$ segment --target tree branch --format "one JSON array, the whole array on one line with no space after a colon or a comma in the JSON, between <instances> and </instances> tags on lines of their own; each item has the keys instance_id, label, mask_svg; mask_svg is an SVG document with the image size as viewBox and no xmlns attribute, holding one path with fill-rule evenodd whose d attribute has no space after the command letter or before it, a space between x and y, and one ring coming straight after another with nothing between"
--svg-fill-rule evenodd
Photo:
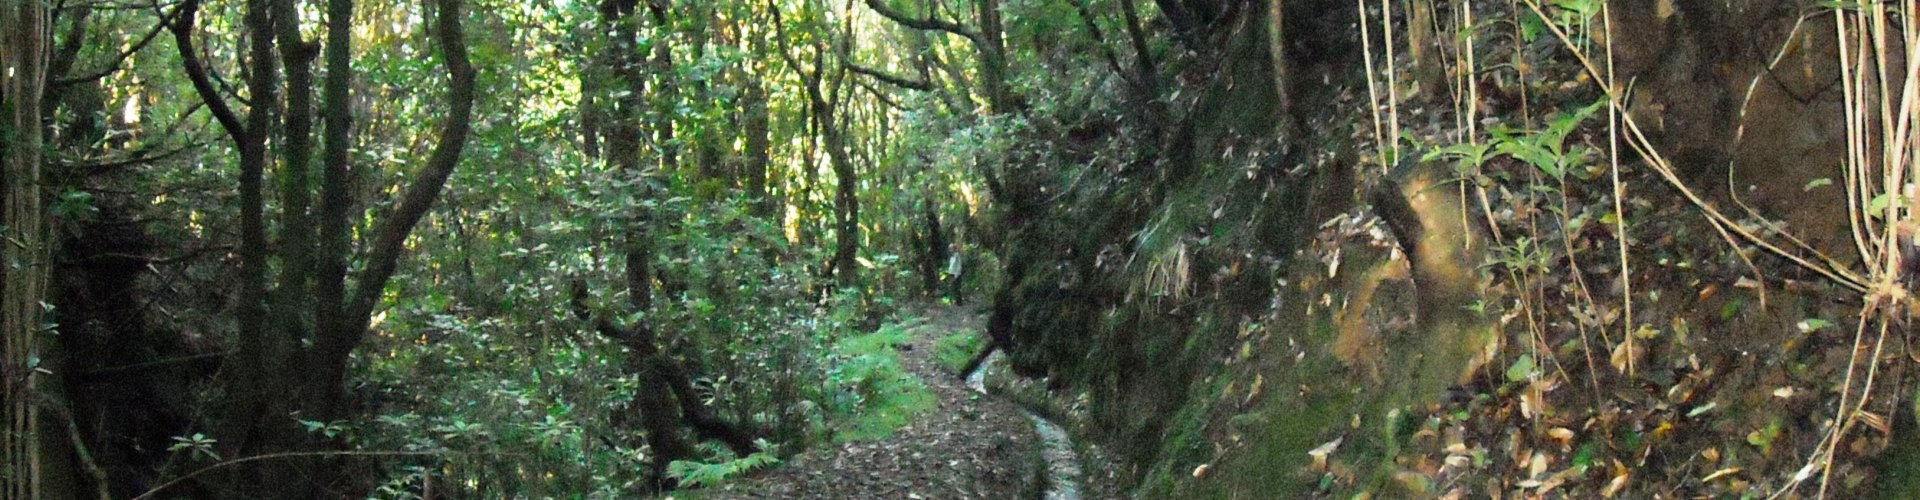
<instances>
[{"instance_id":1,"label":"tree branch","mask_svg":"<svg viewBox=\"0 0 1920 500\"><path fill-rule=\"evenodd\" d=\"M192 44L191 37L200 0L187 0L178 8L178 14L170 25L181 60L182 66L197 93L223 128L236 143L245 142L244 139L249 133L235 112L216 89Z\"/></svg>"},{"instance_id":2,"label":"tree branch","mask_svg":"<svg viewBox=\"0 0 1920 500\"><path fill-rule=\"evenodd\" d=\"M183 3L170 13L163 15L159 22L138 41L130 47L116 55L113 61L100 70L83 76L61 78L51 83L51 87L62 87L85 82L98 80L121 70L121 65L134 54L142 50L149 44L182 13L187 6Z\"/></svg>"},{"instance_id":3,"label":"tree branch","mask_svg":"<svg viewBox=\"0 0 1920 500\"><path fill-rule=\"evenodd\" d=\"M149 154L150 150L138 150L131 152L129 157L111 159L103 158L91 158L77 162L59 162L61 168L77 170L88 170L87 175L99 174L110 170L155 162L173 157L183 152L203 146L205 144L191 144L180 148Z\"/></svg>"},{"instance_id":4,"label":"tree branch","mask_svg":"<svg viewBox=\"0 0 1920 500\"><path fill-rule=\"evenodd\" d=\"M77 13L68 22L68 28L64 37L55 47L52 55L47 63L46 77L50 80L55 80L69 72L78 58L78 53L84 44L86 23L92 12L90 9L78 9ZM58 25L62 20L60 15L64 10L57 6L51 12L48 26Z\"/></svg>"},{"instance_id":5,"label":"tree branch","mask_svg":"<svg viewBox=\"0 0 1920 500\"><path fill-rule=\"evenodd\" d=\"M925 92L935 90L930 82L914 80L899 76L886 73L876 69L866 67L853 62L843 60L843 64L853 73L865 75L886 83L913 90Z\"/></svg>"},{"instance_id":6,"label":"tree branch","mask_svg":"<svg viewBox=\"0 0 1920 500\"><path fill-rule=\"evenodd\" d=\"M451 108L444 122L440 138L425 167L417 174L392 212L382 220L373 234L376 239L368 258L368 266L361 275L349 317L364 324L394 271L408 235L429 210L458 163L470 132L475 98L475 71L469 59L461 21L463 0L435 0L438 7L434 22L435 41L446 63L451 79L448 96ZM364 328L355 328L356 337L364 334Z\"/></svg>"},{"instance_id":7,"label":"tree branch","mask_svg":"<svg viewBox=\"0 0 1920 500\"><path fill-rule=\"evenodd\" d=\"M1082 21L1082 26L1087 32L1112 71L1124 79L1128 79L1128 74L1121 68L1117 55L1107 43L1104 34L1097 23L1094 16L1086 5L1085 0L1070 0L1069 2L1075 9Z\"/></svg>"},{"instance_id":8,"label":"tree branch","mask_svg":"<svg viewBox=\"0 0 1920 500\"><path fill-rule=\"evenodd\" d=\"M885 4L885 0L864 0L865 4L875 12L895 22L913 29L941 31L967 38L977 46L984 48L990 43L979 33L969 29L965 26L936 18L931 12L924 18L914 18L905 13L893 9Z\"/></svg>"},{"instance_id":9,"label":"tree branch","mask_svg":"<svg viewBox=\"0 0 1920 500\"><path fill-rule=\"evenodd\" d=\"M636 343L633 330L622 328L614 324L602 314L596 314L587 303L588 290L585 281L580 279L574 279L570 286L570 298L569 302L572 312L576 318L593 323L595 330L602 335L611 339L622 342L623 345L651 345L650 342Z\"/></svg>"},{"instance_id":10,"label":"tree branch","mask_svg":"<svg viewBox=\"0 0 1920 500\"><path fill-rule=\"evenodd\" d=\"M855 84L861 89L868 91L884 104L894 109L903 110L903 111L908 109L900 103L891 98L888 94L877 87L865 81L856 80Z\"/></svg>"}]
</instances>

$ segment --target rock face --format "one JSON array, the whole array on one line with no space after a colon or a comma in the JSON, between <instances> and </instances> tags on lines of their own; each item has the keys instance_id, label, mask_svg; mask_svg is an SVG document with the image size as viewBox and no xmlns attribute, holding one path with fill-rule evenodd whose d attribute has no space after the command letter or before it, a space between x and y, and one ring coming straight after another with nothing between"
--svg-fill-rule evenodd
<instances>
[{"instance_id":1,"label":"rock face","mask_svg":"<svg viewBox=\"0 0 1920 500\"><path fill-rule=\"evenodd\" d=\"M1615 15L1614 64L1620 81L1633 83L1632 114L1691 185L1707 190L1725 208L1738 199L1788 223L1788 228L1829 253L1846 254L1845 195L1837 185L1807 190L1807 184L1821 178L1839 179L1846 138L1833 15L1806 11L1802 2L1779 0L1743 0L1728 2L1702 2L1678 0L1627 0L1608 3Z\"/></svg>"}]
</instances>

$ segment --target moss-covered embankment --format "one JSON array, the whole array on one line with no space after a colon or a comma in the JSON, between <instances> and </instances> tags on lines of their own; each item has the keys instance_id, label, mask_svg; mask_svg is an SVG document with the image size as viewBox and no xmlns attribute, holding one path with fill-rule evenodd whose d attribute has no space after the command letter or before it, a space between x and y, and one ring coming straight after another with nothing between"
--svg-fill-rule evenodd
<instances>
[{"instance_id":1,"label":"moss-covered embankment","mask_svg":"<svg viewBox=\"0 0 1920 500\"><path fill-rule=\"evenodd\" d=\"M1116 132L1098 147L1132 147L1139 156L1090 154L1084 144L1065 144L1042 155L1050 209L1020 214L1008 240L1007 261L1022 263L1011 289L999 302L1011 311L1012 360L1018 372L1049 376L1057 390L1085 397L1081 431L1117 452L1146 497L1264 495L1311 491L1319 482L1309 451L1344 435L1345 450L1378 455L1392 447L1396 408L1441 401L1489 341L1480 317L1458 313L1475 298L1460 294L1478 287L1475 248L1465 246L1458 205L1431 190L1437 181L1416 166L1401 179L1409 189L1392 191L1427 237L1408 246L1426 263L1411 276L1453 293L1418 298L1409 283L1405 258L1393 258L1391 234L1364 235L1378 224L1364 213L1379 175L1361 173L1355 134L1367 117L1353 90L1362 88L1357 34L1349 29L1353 4L1298 2L1283 21L1289 31L1286 85L1275 86L1265 13L1222 25L1209 49L1171 63L1183 69L1172 108L1180 111L1171 129L1157 138ZM1415 324L1416 307L1438 312ZM1274 89L1291 89L1284 106Z\"/></svg>"},{"instance_id":2,"label":"moss-covered embankment","mask_svg":"<svg viewBox=\"0 0 1920 500\"><path fill-rule=\"evenodd\" d=\"M1549 169L1512 155L1472 165L1421 156L1468 136L1482 145L1497 138L1458 131L1447 96L1416 93L1430 86L1401 80L1404 147L1396 160L1375 148L1354 6L1339 2L1286 2L1283 72L1275 72L1266 12L1247 12L1181 44L1192 50L1170 60L1171 114L1158 134L1122 129L1030 145L1028 179L1043 196L1002 217L1010 284L996 302L1007 316L1015 370L1047 378L1084 434L1118 454L1137 493L1149 498L1337 496L1364 491L1396 497L1452 490L1606 494L1679 490L1711 495L1774 491L1789 486L1830 421L1849 353L1844 295L1763 255L1732 253L1665 183L1624 154L1626 200L1613 200L1600 93L1551 35L1524 40L1512 23L1473 31L1486 62L1476 117L1513 144L1551 145L1559 161ZM1835 137L1814 84L1833 70L1819 61L1821 26L1777 23L1783 2L1755 1L1725 8L1621 1L1620 72L1655 89L1628 103L1687 177L1717 200L1742 191L1775 201L1832 196L1808 181L1822 175L1792 166L1823 158ZM1820 245L1830 239L1831 205L1775 203L1767 207ZM1841 457L1837 485L1870 489L1870 462L1886 435L1870 433ZM1805 39L1793 49L1815 55L1798 75L1775 75L1766 65L1783 41ZM1482 5L1476 17L1525 24L1525 14ZM1631 269L1621 270L1616 244L1624 236ZM1774 294L1761 308L1760 281Z\"/></svg>"}]
</instances>

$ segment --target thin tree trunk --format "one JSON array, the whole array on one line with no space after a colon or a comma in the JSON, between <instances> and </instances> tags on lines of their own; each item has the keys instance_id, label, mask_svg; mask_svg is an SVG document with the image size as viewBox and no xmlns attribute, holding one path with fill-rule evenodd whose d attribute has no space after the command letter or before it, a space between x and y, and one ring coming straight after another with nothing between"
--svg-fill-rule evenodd
<instances>
[{"instance_id":1,"label":"thin tree trunk","mask_svg":"<svg viewBox=\"0 0 1920 500\"><path fill-rule=\"evenodd\" d=\"M940 292L940 278L941 268L948 259L948 244L940 221L938 207L935 201L930 197L922 201L922 232L925 236L920 239L924 247L922 272L927 295L936 298Z\"/></svg>"},{"instance_id":2,"label":"thin tree trunk","mask_svg":"<svg viewBox=\"0 0 1920 500\"><path fill-rule=\"evenodd\" d=\"M265 223L264 174L269 163L268 138L273 127L279 82L271 12L273 0L248 0L242 22L250 38L247 86L251 104L244 121L245 132L235 142L240 155L239 196L240 255L239 277L240 287L235 306L241 367L234 380L238 389L233 393L242 413L232 414L245 427L238 439L236 456L280 449L292 435L293 426L284 417L286 356L290 354L270 329L268 301L269 254ZM287 472L285 468L269 464L258 468L270 475L253 484L286 480L276 474Z\"/></svg>"},{"instance_id":3,"label":"thin tree trunk","mask_svg":"<svg viewBox=\"0 0 1920 500\"><path fill-rule=\"evenodd\" d=\"M318 357L315 382L326 385L315 393L322 395L318 401L311 403L318 414L333 417L342 415L341 404L346 364L350 354L363 340L380 297L406 251L405 241L413 229L432 207L458 164L472 128L476 73L469 59L463 26L463 0L433 0L436 11L432 23L433 40L446 65L450 84L447 95L449 110L442 122L439 138L423 167L413 175L391 211L379 218L369 236L366 266L356 277L356 288L345 308L347 312L337 330L324 333L316 339L314 353Z\"/></svg>"},{"instance_id":4,"label":"thin tree trunk","mask_svg":"<svg viewBox=\"0 0 1920 500\"><path fill-rule=\"evenodd\" d=\"M771 162L771 132L767 93L759 75L747 75L744 128L746 133L745 144L746 151L745 174L749 197L753 200L753 214L764 219L773 216L775 206L769 192L768 179L768 169Z\"/></svg>"},{"instance_id":5,"label":"thin tree trunk","mask_svg":"<svg viewBox=\"0 0 1920 500\"><path fill-rule=\"evenodd\" d=\"M354 5L351 0L327 0L327 35L325 46L326 79L323 85L324 150L322 154L321 193L318 254L313 306L310 311L320 333L316 340L315 363L324 364L323 360L331 356L328 352L341 349L341 335L349 328L347 282L354 222L354 190L349 153L352 143L351 87L352 83L352 24Z\"/></svg>"},{"instance_id":6,"label":"thin tree trunk","mask_svg":"<svg viewBox=\"0 0 1920 500\"><path fill-rule=\"evenodd\" d=\"M653 468L657 488L665 486L666 467L671 461L692 457L692 446L680 437L669 392L659 390L661 376L651 361L658 351L645 315L652 309L652 249L650 229L651 219L645 207L633 207L625 238L623 253L630 304L643 319L641 324L629 329L617 328L603 317L596 319L596 328L601 334L620 341L630 349L623 367L627 372L636 375L639 389L634 395L646 441L655 453ZM640 161L638 139L644 134L639 124L643 101L645 76L636 55L637 21L635 0L614 0L602 3L600 13L604 31L612 38L605 61L618 89L611 109L606 111L608 136L606 140L607 153L614 165L629 176L644 176ZM591 317L585 308L585 284L575 284L574 295L576 314ZM649 197L647 182L639 182L641 198Z\"/></svg>"},{"instance_id":7,"label":"thin tree trunk","mask_svg":"<svg viewBox=\"0 0 1920 500\"><path fill-rule=\"evenodd\" d=\"M993 113L999 114L1014 111L1015 103L1011 91L1008 87L1008 67L1002 19L999 9L1000 0L977 0L976 4L980 21L981 38L985 44L980 50L982 79L988 93L989 103Z\"/></svg>"},{"instance_id":8,"label":"thin tree trunk","mask_svg":"<svg viewBox=\"0 0 1920 500\"><path fill-rule=\"evenodd\" d=\"M853 286L857 281L855 262L857 256L859 232L859 201L857 196L858 172L849 157L843 127L837 123L833 103L817 103L820 108L829 163L836 177L835 209L836 217L835 252L829 272L829 277L842 287Z\"/></svg>"},{"instance_id":9,"label":"thin tree trunk","mask_svg":"<svg viewBox=\"0 0 1920 500\"><path fill-rule=\"evenodd\" d=\"M274 314L280 334L292 339L308 338L313 330L308 316L298 313L311 301L310 280L313 275L315 242L313 219L310 213L313 186L310 180L313 138L313 62L318 48L302 38L297 21L277 22L277 42L287 75L286 106L284 113L280 176L281 190L281 225L278 243L281 253L281 268L275 295ZM275 0L273 16L283 20L299 19L293 0Z\"/></svg>"},{"instance_id":10,"label":"thin tree trunk","mask_svg":"<svg viewBox=\"0 0 1920 500\"><path fill-rule=\"evenodd\" d=\"M660 154L660 173L666 175L678 174L680 148L676 141L675 121L680 91L676 82L672 46L665 37L656 37L652 46L653 51L651 64L654 76L658 79L654 91L654 118L655 148ZM658 33L667 33L670 28L667 12L670 6L666 0L647 0L647 6Z\"/></svg>"},{"instance_id":11,"label":"thin tree trunk","mask_svg":"<svg viewBox=\"0 0 1920 500\"><path fill-rule=\"evenodd\" d=\"M239 152L240 242L239 290L235 293L234 315L238 332L233 359L236 372L227 380L228 390L219 431L225 455L245 456L274 451L291 446L298 429L285 420L292 390L286 369L292 346L270 330L268 303L267 266L268 255L264 216L264 172L268 163L267 138L272 128L278 82L271 0L249 0L241 23L251 39L247 61L250 106L244 118L233 110L214 85L191 42L200 0L186 0L171 27L183 67L195 90L228 135ZM265 494L267 485L289 482L294 470L284 463L262 463L236 470L237 496Z\"/></svg>"},{"instance_id":12,"label":"thin tree trunk","mask_svg":"<svg viewBox=\"0 0 1920 500\"><path fill-rule=\"evenodd\" d=\"M7 423L0 435L0 461L6 465L0 476L0 495L9 498L40 498L49 491L43 481L51 465L41 462L46 441L56 441L41 418L35 402L42 379L30 360L40 356L41 303L44 298L50 267L46 237L47 223L40 197L42 155L41 116L48 44L47 14L41 1L15 1L0 5L0 112L7 126L0 133L0 194L8 243L0 246L0 259L14 264L0 269L0 342L0 394L7 408Z\"/></svg>"}]
</instances>

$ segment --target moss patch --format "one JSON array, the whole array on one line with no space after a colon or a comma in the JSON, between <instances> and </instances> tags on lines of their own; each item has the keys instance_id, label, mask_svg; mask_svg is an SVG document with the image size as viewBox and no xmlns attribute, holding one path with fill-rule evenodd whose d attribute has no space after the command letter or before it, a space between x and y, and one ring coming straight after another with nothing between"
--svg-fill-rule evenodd
<instances>
[{"instance_id":1,"label":"moss patch","mask_svg":"<svg viewBox=\"0 0 1920 500\"><path fill-rule=\"evenodd\" d=\"M948 372L958 374L972 358L986 346L986 338L978 332L968 331L960 331L942 337L935 341L934 356L937 363Z\"/></svg>"}]
</instances>

